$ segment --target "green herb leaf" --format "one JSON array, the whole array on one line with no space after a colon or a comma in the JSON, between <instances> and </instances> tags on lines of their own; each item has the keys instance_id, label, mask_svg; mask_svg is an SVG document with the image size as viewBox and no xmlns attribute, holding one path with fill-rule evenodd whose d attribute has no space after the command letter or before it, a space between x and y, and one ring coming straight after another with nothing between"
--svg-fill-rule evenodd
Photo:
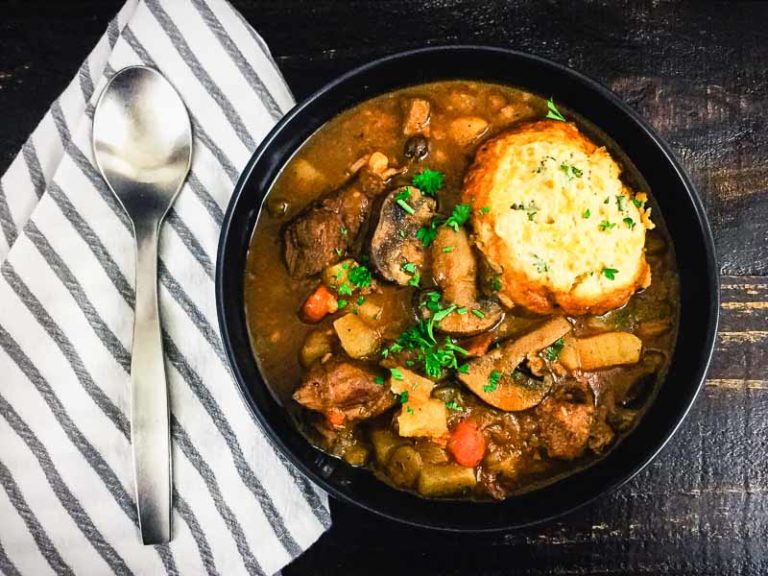
<instances>
[{"instance_id":1,"label":"green herb leaf","mask_svg":"<svg viewBox=\"0 0 768 576\"><path fill-rule=\"evenodd\" d=\"M447 409L458 412L463 412L463 407L461 407L456 401L452 401L450 402L445 402L445 405Z\"/></svg>"},{"instance_id":2,"label":"green herb leaf","mask_svg":"<svg viewBox=\"0 0 768 576\"><path fill-rule=\"evenodd\" d=\"M401 381L405 378L401 370L397 368L390 368L391 377L395 380ZM407 400L407 391L406 394L405 392Z\"/></svg>"},{"instance_id":3,"label":"green herb leaf","mask_svg":"<svg viewBox=\"0 0 768 576\"><path fill-rule=\"evenodd\" d=\"M427 248L433 242L436 237L438 227L442 224L438 219L433 219L429 226L422 226L417 230L416 234L416 238L422 241L423 245Z\"/></svg>"},{"instance_id":4,"label":"green herb leaf","mask_svg":"<svg viewBox=\"0 0 768 576\"><path fill-rule=\"evenodd\" d=\"M338 299L337 303L338 307L338 309L343 309L348 305L348 301L345 299Z\"/></svg>"},{"instance_id":5,"label":"green herb leaf","mask_svg":"<svg viewBox=\"0 0 768 576\"><path fill-rule=\"evenodd\" d=\"M407 390L400 393L399 399L402 405L408 402L409 395Z\"/></svg>"},{"instance_id":6,"label":"green herb leaf","mask_svg":"<svg viewBox=\"0 0 768 576\"><path fill-rule=\"evenodd\" d=\"M334 251L338 257L342 257L344 253L345 252L341 249L337 247L338 248L334 248Z\"/></svg>"},{"instance_id":7,"label":"green herb leaf","mask_svg":"<svg viewBox=\"0 0 768 576\"><path fill-rule=\"evenodd\" d=\"M417 267L415 263L408 262L406 261L401 265L401 269L406 272L410 274L412 274L416 272L417 271Z\"/></svg>"},{"instance_id":8,"label":"green herb leaf","mask_svg":"<svg viewBox=\"0 0 768 576\"><path fill-rule=\"evenodd\" d=\"M353 268L348 274L350 282L360 288L366 288L371 286L372 278L370 270L365 265L360 265Z\"/></svg>"},{"instance_id":9,"label":"green herb leaf","mask_svg":"<svg viewBox=\"0 0 768 576\"><path fill-rule=\"evenodd\" d=\"M413 276L408 282L408 286L419 287L420 285L420 272L416 271Z\"/></svg>"},{"instance_id":10,"label":"green herb leaf","mask_svg":"<svg viewBox=\"0 0 768 576\"><path fill-rule=\"evenodd\" d=\"M443 254L444 253L449 253L453 251L455 247L451 246L447 246L442 249Z\"/></svg>"},{"instance_id":11,"label":"green herb leaf","mask_svg":"<svg viewBox=\"0 0 768 576\"><path fill-rule=\"evenodd\" d=\"M374 383L379 386L380 386L384 385L385 381L383 377L379 376L376 376L374 379Z\"/></svg>"},{"instance_id":12,"label":"green herb leaf","mask_svg":"<svg viewBox=\"0 0 768 576\"><path fill-rule=\"evenodd\" d=\"M585 219L586 219L590 218L591 212L589 209L585 209L581 216Z\"/></svg>"},{"instance_id":13,"label":"green herb leaf","mask_svg":"<svg viewBox=\"0 0 768 576\"><path fill-rule=\"evenodd\" d=\"M349 283L345 281L342 284L337 287L337 291L339 295L345 295L347 296L352 295L352 289Z\"/></svg>"},{"instance_id":14,"label":"green herb leaf","mask_svg":"<svg viewBox=\"0 0 768 576\"><path fill-rule=\"evenodd\" d=\"M607 220L604 220L600 222L599 226L599 230L602 231L606 231L612 229L617 225Z\"/></svg>"},{"instance_id":15,"label":"green herb leaf","mask_svg":"<svg viewBox=\"0 0 768 576\"><path fill-rule=\"evenodd\" d=\"M626 197L622 194L616 196L616 199L617 207L620 211L624 212L626 209Z\"/></svg>"},{"instance_id":16,"label":"green herb leaf","mask_svg":"<svg viewBox=\"0 0 768 576\"><path fill-rule=\"evenodd\" d=\"M559 167L562 172L567 176L568 180L572 180L577 177L580 178L583 174L583 170L579 169L572 165L566 163L562 163Z\"/></svg>"},{"instance_id":17,"label":"green herb leaf","mask_svg":"<svg viewBox=\"0 0 768 576\"><path fill-rule=\"evenodd\" d=\"M543 354L546 360L553 362L558 358L564 346L564 339L561 337L548 347L544 349Z\"/></svg>"},{"instance_id":18,"label":"green herb leaf","mask_svg":"<svg viewBox=\"0 0 768 576\"><path fill-rule=\"evenodd\" d=\"M500 291L502 287L501 277L497 273L491 280L491 287L493 291Z\"/></svg>"},{"instance_id":19,"label":"green herb leaf","mask_svg":"<svg viewBox=\"0 0 768 576\"><path fill-rule=\"evenodd\" d=\"M460 315L463 315L467 313L468 311L469 310L465 307L460 307L456 309L456 313Z\"/></svg>"},{"instance_id":20,"label":"green herb leaf","mask_svg":"<svg viewBox=\"0 0 768 576\"><path fill-rule=\"evenodd\" d=\"M502 375L501 372L494 370L489 375L489 383L483 386L483 391L487 393L490 392L496 392L499 381Z\"/></svg>"},{"instance_id":21,"label":"green herb leaf","mask_svg":"<svg viewBox=\"0 0 768 576\"><path fill-rule=\"evenodd\" d=\"M412 181L413 185L415 186L425 194L429 196L435 196L438 191L443 187L444 181L444 175L441 171L432 170L427 168L413 176Z\"/></svg>"},{"instance_id":22,"label":"green herb leaf","mask_svg":"<svg viewBox=\"0 0 768 576\"><path fill-rule=\"evenodd\" d=\"M410 414L414 414L414 411L412 407L410 406L406 406L406 412Z\"/></svg>"},{"instance_id":23,"label":"green herb leaf","mask_svg":"<svg viewBox=\"0 0 768 576\"><path fill-rule=\"evenodd\" d=\"M357 305L359 306L362 305L365 301L365 297L361 295L361 297L360 295L357 301Z\"/></svg>"},{"instance_id":24,"label":"green herb leaf","mask_svg":"<svg viewBox=\"0 0 768 576\"><path fill-rule=\"evenodd\" d=\"M631 230L635 228L636 223L634 221L631 217L627 217L622 220L626 227Z\"/></svg>"},{"instance_id":25,"label":"green herb leaf","mask_svg":"<svg viewBox=\"0 0 768 576\"><path fill-rule=\"evenodd\" d=\"M481 319L482 319L486 316L485 315L481 310L474 308L473 310L472 308L472 313L477 317Z\"/></svg>"},{"instance_id":26,"label":"green herb leaf","mask_svg":"<svg viewBox=\"0 0 768 576\"><path fill-rule=\"evenodd\" d=\"M471 213L471 206L468 204L458 204L453 209L452 213L446 221L444 225L451 227L454 231L458 231L459 227L463 226L468 219Z\"/></svg>"},{"instance_id":27,"label":"green herb leaf","mask_svg":"<svg viewBox=\"0 0 768 576\"><path fill-rule=\"evenodd\" d=\"M604 267L601 272L607 279L611 280L615 280L615 277L619 270L612 268L606 268Z\"/></svg>"},{"instance_id":28,"label":"green herb leaf","mask_svg":"<svg viewBox=\"0 0 768 576\"><path fill-rule=\"evenodd\" d=\"M556 120L562 121L566 121L565 117L560 113L555 104L553 98L550 98L547 102L548 114L547 112L546 118Z\"/></svg>"},{"instance_id":29,"label":"green herb leaf","mask_svg":"<svg viewBox=\"0 0 768 576\"><path fill-rule=\"evenodd\" d=\"M340 231L342 235L346 236L347 234L348 236L348 229L345 227L341 227Z\"/></svg>"},{"instance_id":30,"label":"green herb leaf","mask_svg":"<svg viewBox=\"0 0 768 576\"><path fill-rule=\"evenodd\" d=\"M460 365L457 369L458 372L464 374L468 374L469 372L469 364L464 364Z\"/></svg>"},{"instance_id":31,"label":"green herb leaf","mask_svg":"<svg viewBox=\"0 0 768 576\"><path fill-rule=\"evenodd\" d=\"M635 206L639 209L641 209L643 205L643 202L642 202L636 198L633 198L632 201Z\"/></svg>"}]
</instances>

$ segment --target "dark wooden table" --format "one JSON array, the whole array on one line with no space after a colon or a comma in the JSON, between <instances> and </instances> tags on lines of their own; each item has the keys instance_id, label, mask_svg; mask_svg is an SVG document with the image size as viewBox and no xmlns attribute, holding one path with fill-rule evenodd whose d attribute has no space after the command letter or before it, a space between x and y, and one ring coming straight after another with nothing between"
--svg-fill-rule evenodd
<instances>
[{"instance_id":1,"label":"dark wooden table","mask_svg":"<svg viewBox=\"0 0 768 576\"><path fill-rule=\"evenodd\" d=\"M585 72L615 90L666 138L698 186L714 227L722 275L721 330L709 379L687 420L659 458L628 484L606 498L548 526L495 536L444 535L402 527L334 502L334 527L284 574L476 574L682 574L768 574L768 332L768 4L609 1L587 3L421 0L339 2L331 0L238 1L233 2L264 36L298 99L354 65L390 52L438 43L477 43L509 47L541 55ZM4 119L0 131L0 172L6 166L53 99L62 90L122 2L118 0L4 0L0 2L0 105Z\"/></svg>"}]
</instances>

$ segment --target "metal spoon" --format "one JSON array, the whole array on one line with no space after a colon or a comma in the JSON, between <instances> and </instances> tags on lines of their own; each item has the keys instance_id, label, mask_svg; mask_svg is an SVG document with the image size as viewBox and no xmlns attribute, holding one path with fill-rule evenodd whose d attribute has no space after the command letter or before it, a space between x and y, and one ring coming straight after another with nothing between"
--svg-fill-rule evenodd
<instances>
[{"instance_id":1,"label":"metal spoon","mask_svg":"<svg viewBox=\"0 0 768 576\"><path fill-rule=\"evenodd\" d=\"M93 124L93 149L96 162L102 175L132 221L137 248L136 271L136 294L131 373L131 426L138 515L144 545L166 543L171 539L171 462L168 397L157 298L157 248L161 224L189 172L192 150L192 138L189 116L181 99L169 82L156 70L142 66L126 67L115 74L102 92L95 109Z\"/></svg>"}]
</instances>

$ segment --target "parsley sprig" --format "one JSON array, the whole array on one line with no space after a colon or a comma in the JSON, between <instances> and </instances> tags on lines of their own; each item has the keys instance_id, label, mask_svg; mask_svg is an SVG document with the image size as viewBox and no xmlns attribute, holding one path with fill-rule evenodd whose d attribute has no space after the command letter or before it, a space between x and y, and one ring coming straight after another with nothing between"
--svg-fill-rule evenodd
<instances>
[{"instance_id":1,"label":"parsley sprig","mask_svg":"<svg viewBox=\"0 0 768 576\"><path fill-rule=\"evenodd\" d=\"M434 325L458 309L455 304L443 308L440 302L441 296L438 291L430 291L425 294L426 298L422 304L430 314L429 317L402 332L396 341L382 351L382 357L388 357L390 353L395 354L404 351L412 353L414 360L422 365L424 372L429 378L440 378L444 369L460 370L459 359L468 356L469 352L458 345L449 337L439 340L434 333Z\"/></svg>"},{"instance_id":2,"label":"parsley sprig","mask_svg":"<svg viewBox=\"0 0 768 576\"><path fill-rule=\"evenodd\" d=\"M412 181L413 185L423 192L426 195L431 196L435 196L439 190L444 186L444 175L442 172L426 168L413 176Z\"/></svg>"},{"instance_id":3,"label":"parsley sprig","mask_svg":"<svg viewBox=\"0 0 768 576\"><path fill-rule=\"evenodd\" d=\"M546 118L561 121L566 121L566 119L559 111L557 107L554 102L553 98L549 98L547 102L548 114L547 112Z\"/></svg>"}]
</instances>

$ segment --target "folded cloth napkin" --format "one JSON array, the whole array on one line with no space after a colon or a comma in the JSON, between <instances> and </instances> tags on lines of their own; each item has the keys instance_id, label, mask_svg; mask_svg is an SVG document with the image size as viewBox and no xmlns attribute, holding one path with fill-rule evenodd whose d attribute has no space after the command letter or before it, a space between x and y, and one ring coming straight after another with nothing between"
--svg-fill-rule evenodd
<instances>
[{"instance_id":1,"label":"folded cloth napkin","mask_svg":"<svg viewBox=\"0 0 768 576\"><path fill-rule=\"evenodd\" d=\"M240 398L227 365L217 327L213 278L220 223L236 179L255 147L280 116L293 105L293 98L262 40L225 0L128 0L70 84L43 119L0 181L0 560L0 572L11 574L81 573L86 574L273 574L314 542L331 523L325 494L306 480L275 450ZM192 171L163 227L160 241L159 294L171 407L173 450L173 541L168 545L143 547L138 531L130 439L129 394L134 292L134 244L128 220L96 170L90 145L94 104L109 77L123 67L138 64L154 66L175 86L190 112L194 135Z\"/></svg>"}]
</instances>

